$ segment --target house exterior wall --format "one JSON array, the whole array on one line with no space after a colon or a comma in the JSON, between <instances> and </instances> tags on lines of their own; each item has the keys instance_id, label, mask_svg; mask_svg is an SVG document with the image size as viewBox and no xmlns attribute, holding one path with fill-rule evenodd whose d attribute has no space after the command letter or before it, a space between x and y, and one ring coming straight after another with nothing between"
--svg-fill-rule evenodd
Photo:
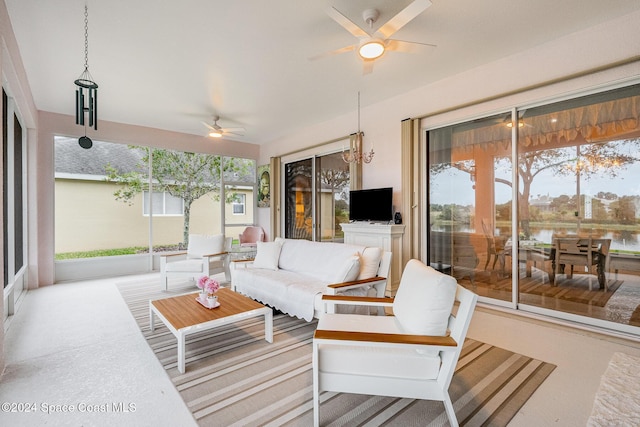
<instances>
[{"instance_id":1,"label":"house exterior wall","mask_svg":"<svg viewBox=\"0 0 640 427\"><path fill-rule=\"evenodd\" d=\"M100 181L69 179L55 179L55 253L136 247L149 247L149 217L143 214L142 194L136 195L131 204L116 200L113 194L120 187L116 184ZM220 203L210 194L198 199L191 205L190 234L215 234L220 233L221 216ZM174 245L183 242L184 215L154 215L153 220L154 245ZM226 219L242 223L251 223L253 208L253 192L246 190L234 190L246 196L245 215L233 215L231 203L225 206Z\"/></svg>"}]
</instances>

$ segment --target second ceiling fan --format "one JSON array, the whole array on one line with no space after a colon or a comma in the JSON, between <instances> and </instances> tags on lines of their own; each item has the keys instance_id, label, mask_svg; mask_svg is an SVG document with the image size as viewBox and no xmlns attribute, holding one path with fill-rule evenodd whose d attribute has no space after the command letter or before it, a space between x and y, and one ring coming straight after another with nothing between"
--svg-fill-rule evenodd
<instances>
[{"instance_id":1,"label":"second ceiling fan","mask_svg":"<svg viewBox=\"0 0 640 427\"><path fill-rule=\"evenodd\" d=\"M430 0L415 0L375 31L371 33L373 25L379 18L380 12L376 9L368 9L363 12L363 19L369 26L369 32L359 26L333 7L329 8L327 12L334 20L353 35L359 39L359 43L321 54L310 58L314 60L328 56L356 50L363 61L364 69L362 74L369 74L373 69L373 62L387 51L412 52L421 47L432 47L436 45L398 40L390 38L393 34L433 4Z\"/></svg>"},{"instance_id":2,"label":"second ceiling fan","mask_svg":"<svg viewBox=\"0 0 640 427\"><path fill-rule=\"evenodd\" d=\"M202 122L209 130L208 136L215 138L219 138L227 134L238 136L243 136L242 132L246 131L243 127L224 128L220 126L217 123L220 118L217 114L213 118L214 123L211 125L205 122Z\"/></svg>"}]
</instances>

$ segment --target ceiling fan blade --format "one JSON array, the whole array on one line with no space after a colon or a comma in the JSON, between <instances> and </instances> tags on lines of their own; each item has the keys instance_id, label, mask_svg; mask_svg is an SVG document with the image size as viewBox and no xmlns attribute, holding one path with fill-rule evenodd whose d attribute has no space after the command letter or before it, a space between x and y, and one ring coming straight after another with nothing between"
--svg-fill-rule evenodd
<instances>
[{"instance_id":1,"label":"ceiling fan blade","mask_svg":"<svg viewBox=\"0 0 640 427\"><path fill-rule=\"evenodd\" d=\"M405 8L378 29L376 33L381 35L383 39L387 39L393 34L429 7L433 3L429 0L415 0Z\"/></svg>"},{"instance_id":2,"label":"ceiling fan blade","mask_svg":"<svg viewBox=\"0 0 640 427\"><path fill-rule=\"evenodd\" d=\"M215 128L207 123L205 122L200 122L209 129L211 130L215 130Z\"/></svg>"},{"instance_id":3,"label":"ceiling fan blade","mask_svg":"<svg viewBox=\"0 0 640 427\"><path fill-rule=\"evenodd\" d=\"M336 9L334 7L330 7L327 11L327 14L339 24L353 35L356 37L369 37L369 34Z\"/></svg>"},{"instance_id":4,"label":"ceiling fan blade","mask_svg":"<svg viewBox=\"0 0 640 427\"><path fill-rule=\"evenodd\" d=\"M224 135L231 134L231 135L240 136L244 136L244 134L232 131L223 131Z\"/></svg>"},{"instance_id":5,"label":"ceiling fan blade","mask_svg":"<svg viewBox=\"0 0 640 427\"><path fill-rule=\"evenodd\" d=\"M356 45L352 45L331 51L326 52L307 58L312 61L339 54L355 50L356 49Z\"/></svg>"},{"instance_id":6,"label":"ceiling fan blade","mask_svg":"<svg viewBox=\"0 0 640 427\"><path fill-rule=\"evenodd\" d=\"M399 40L390 39L385 42L386 47L388 50L409 53L415 53L427 50L427 49L437 47L433 44L422 43L416 42L411 42Z\"/></svg>"},{"instance_id":7,"label":"ceiling fan blade","mask_svg":"<svg viewBox=\"0 0 640 427\"><path fill-rule=\"evenodd\" d=\"M245 128L241 127L232 127L230 128L221 128L222 132L227 133L240 132L244 132L245 130Z\"/></svg>"}]
</instances>

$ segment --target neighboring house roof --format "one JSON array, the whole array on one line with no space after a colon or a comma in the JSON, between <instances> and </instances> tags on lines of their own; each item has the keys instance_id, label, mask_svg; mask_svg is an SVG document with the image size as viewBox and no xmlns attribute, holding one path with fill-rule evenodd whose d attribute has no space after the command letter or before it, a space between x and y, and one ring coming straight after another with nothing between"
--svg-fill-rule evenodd
<instances>
[{"instance_id":1,"label":"neighboring house roof","mask_svg":"<svg viewBox=\"0 0 640 427\"><path fill-rule=\"evenodd\" d=\"M55 172L57 173L106 176L106 172L105 167L109 164L121 173L139 170L138 166L143 155L142 150L132 149L126 144L111 143L95 141L91 149L85 149L79 146L78 141L76 138L55 137Z\"/></svg>"},{"instance_id":2,"label":"neighboring house roof","mask_svg":"<svg viewBox=\"0 0 640 427\"><path fill-rule=\"evenodd\" d=\"M143 165L142 158L144 154L144 150L124 144L97 141L93 141L93 146L89 149L80 148L77 138L55 137L54 155L55 159L55 173L57 178L87 179L91 180L102 179L107 175L105 167L109 165L116 169L119 173L136 172L147 173L147 167ZM252 184L255 179L255 169L247 171L244 175L236 173L235 180L240 183ZM208 171L203 171L202 176L212 182L218 182L219 180L211 177Z\"/></svg>"}]
</instances>

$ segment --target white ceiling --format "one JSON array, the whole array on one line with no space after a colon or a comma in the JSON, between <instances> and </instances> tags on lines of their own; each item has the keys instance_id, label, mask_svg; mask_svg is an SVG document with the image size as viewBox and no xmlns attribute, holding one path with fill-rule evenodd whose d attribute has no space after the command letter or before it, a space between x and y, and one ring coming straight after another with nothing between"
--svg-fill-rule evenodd
<instances>
[{"instance_id":1,"label":"white ceiling","mask_svg":"<svg viewBox=\"0 0 640 427\"><path fill-rule=\"evenodd\" d=\"M363 75L361 62L355 51L310 62L308 57L356 43L356 39L327 15L326 8L333 6L363 28L362 11L373 7L381 10L378 26L400 11L411 0L107 0L5 0L38 110L74 115L74 81L84 71L84 4L89 4L89 70L99 86L99 119L200 135L207 134L202 121L212 122L212 115L219 114L221 127L245 127L245 135L236 140L261 144L297 129L356 110L358 90L363 107L472 68L640 9L640 0L433 0L433 5L393 35L393 38L438 45L421 54L389 52L376 61L372 74Z\"/></svg>"}]
</instances>

